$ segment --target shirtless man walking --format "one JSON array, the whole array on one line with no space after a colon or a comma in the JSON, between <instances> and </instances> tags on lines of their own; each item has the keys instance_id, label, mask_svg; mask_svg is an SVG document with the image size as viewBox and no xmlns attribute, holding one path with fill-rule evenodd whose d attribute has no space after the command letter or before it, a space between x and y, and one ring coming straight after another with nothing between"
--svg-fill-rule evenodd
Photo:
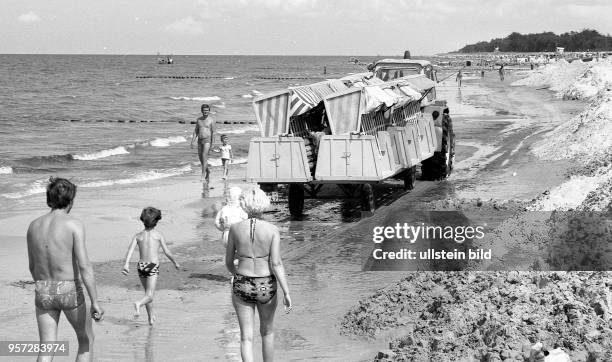
<instances>
[{"instance_id":1,"label":"shirtless man walking","mask_svg":"<svg viewBox=\"0 0 612 362\"><path fill-rule=\"evenodd\" d=\"M35 297L36 315L39 332L40 343L57 341L58 320L62 311L76 332L79 346L76 361L93 361L93 344L94 340L91 319L87 312L87 306L85 302L82 284L85 284L91 303L91 316L97 321L101 320L104 312L98 302L93 269L87 254L84 227L81 221L69 215L76 192L76 186L66 179L58 178L51 178L46 191L47 205L51 208L50 212L34 220L30 225L27 232L27 242L30 272L35 283ZM50 361L54 356L39 356L37 361Z\"/></svg>"},{"instance_id":2,"label":"shirtless man walking","mask_svg":"<svg viewBox=\"0 0 612 362\"><path fill-rule=\"evenodd\" d=\"M210 110L210 106L204 103L201 107L202 116L197 119L196 124L191 142L191 146L193 149L193 143L197 138L198 146L198 156L202 166L202 175L201 180L205 182L208 186L210 172L207 159L208 157L208 153L211 148L214 137L214 119L209 116Z\"/></svg>"}]
</instances>

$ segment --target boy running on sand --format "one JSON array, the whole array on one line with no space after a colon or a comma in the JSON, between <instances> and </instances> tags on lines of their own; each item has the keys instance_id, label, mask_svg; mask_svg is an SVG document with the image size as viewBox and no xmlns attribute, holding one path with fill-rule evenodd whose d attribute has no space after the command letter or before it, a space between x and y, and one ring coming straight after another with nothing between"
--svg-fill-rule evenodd
<instances>
[{"instance_id":1,"label":"boy running on sand","mask_svg":"<svg viewBox=\"0 0 612 362\"><path fill-rule=\"evenodd\" d=\"M154 313L152 304L159 272L159 256L158 252L160 247L164 253L178 270L179 265L167 247L164 236L158 231L154 229L161 217L161 211L152 207L143 208L140 219L143 223L145 228L133 237L127 252L125 264L122 271L125 276L129 273L129 261L137 244L139 248L140 258L138 264L138 273L141 283L145 289L145 297L138 301L134 302L135 313L133 317L138 318L140 315L140 306L145 305L147 311L149 324L153 325L158 317Z\"/></svg>"},{"instance_id":2,"label":"boy running on sand","mask_svg":"<svg viewBox=\"0 0 612 362\"><path fill-rule=\"evenodd\" d=\"M229 139L227 135L222 135L221 138L222 145L214 150L216 152L221 153L221 157L222 163L224 169L223 180L226 180L228 177L229 164L233 158L232 147L229 143Z\"/></svg>"}]
</instances>

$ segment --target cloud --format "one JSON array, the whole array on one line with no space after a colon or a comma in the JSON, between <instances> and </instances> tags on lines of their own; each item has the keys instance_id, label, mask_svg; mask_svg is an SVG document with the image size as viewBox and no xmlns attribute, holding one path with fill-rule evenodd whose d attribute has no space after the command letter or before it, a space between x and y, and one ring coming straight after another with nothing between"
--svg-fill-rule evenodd
<instances>
[{"instance_id":1,"label":"cloud","mask_svg":"<svg viewBox=\"0 0 612 362\"><path fill-rule=\"evenodd\" d=\"M204 33L204 25L202 22L195 19L191 16L188 16L168 25L165 27L166 31L177 34L182 35L198 35Z\"/></svg>"},{"instance_id":2,"label":"cloud","mask_svg":"<svg viewBox=\"0 0 612 362\"><path fill-rule=\"evenodd\" d=\"M226 0L221 2L213 0L198 0L197 5L201 19L210 19L244 17L259 19L263 18L294 17L301 18L317 16L322 9L322 4L321 0Z\"/></svg>"},{"instance_id":3,"label":"cloud","mask_svg":"<svg viewBox=\"0 0 612 362\"><path fill-rule=\"evenodd\" d=\"M41 21L41 19L37 14L32 11L30 11L30 12L22 14L18 17L18 20L25 23L31 23Z\"/></svg>"}]
</instances>

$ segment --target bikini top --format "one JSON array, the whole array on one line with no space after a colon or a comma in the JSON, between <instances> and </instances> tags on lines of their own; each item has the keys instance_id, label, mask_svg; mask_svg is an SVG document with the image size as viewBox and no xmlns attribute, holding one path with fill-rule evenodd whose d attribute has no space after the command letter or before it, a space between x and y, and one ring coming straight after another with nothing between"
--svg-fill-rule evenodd
<instances>
[{"instance_id":1,"label":"bikini top","mask_svg":"<svg viewBox=\"0 0 612 362\"><path fill-rule=\"evenodd\" d=\"M252 218L254 219L250 219L250 236L251 246L253 246L255 239L255 233L256 219ZM238 254L238 257L242 258L257 259L265 259L269 260L269 254L264 256L246 256ZM253 254L253 249L251 249L251 250Z\"/></svg>"}]
</instances>

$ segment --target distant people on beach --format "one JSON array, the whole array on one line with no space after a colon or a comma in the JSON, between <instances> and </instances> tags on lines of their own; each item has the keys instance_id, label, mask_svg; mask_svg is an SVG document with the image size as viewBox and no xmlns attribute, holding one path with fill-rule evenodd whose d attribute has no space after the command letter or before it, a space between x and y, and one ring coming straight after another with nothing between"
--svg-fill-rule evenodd
<instances>
[{"instance_id":1,"label":"distant people on beach","mask_svg":"<svg viewBox=\"0 0 612 362\"><path fill-rule=\"evenodd\" d=\"M504 81L505 75L504 65L502 64L499 69L499 74L501 82L502 81Z\"/></svg>"},{"instance_id":2,"label":"distant people on beach","mask_svg":"<svg viewBox=\"0 0 612 362\"><path fill-rule=\"evenodd\" d=\"M60 178L51 178L46 189L47 205L51 208L50 212L32 221L27 232L27 243L30 272L35 283L35 297L36 317L39 330L40 343L57 341L58 322L62 311L76 332L78 343L77 361L93 360L93 348L94 338L91 317L97 321L102 320L104 312L98 302L97 293L93 269L86 250L85 229L81 221L70 215L76 193L76 186L66 179ZM91 304L91 316L88 314L82 284L85 285ZM39 356L38 360L52 360L53 356Z\"/></svg>"},{"instance_id":3,"label":"distant people on beach","mask_svg":"<svg viewBox=\"0 0 612 362\"><path fill-rule=\"evenodd\" d=\"M287 281L280 253L280 235L277 227L258 218L269 207L270 201L266 194L259 188L254 188L243 192L240 198L240 205L249 216L247 220L234 224L230 228L225 260L227 269L234 275L232 290L232 300L239 322L241 333L241 352L242 360L248 362L254 360L253 345L254 313L256 308L259 314L263 361L272 361L274 353L274 333L273 324L275 312L277 305L277 285L279 283L284 295L283 303L287 313L292 307ZM234 264L234 259L238 259L238 265Z\"/></svg>"},{"instance_id":4,"label":"distant people on beach","mask_svg":"<svg viewBox=\"0 0 612 362\"><path fill-rule=\"evenodd\" d=\"M457 74L456 78L456 82L458 82L458 87L461 87L462 85L462 79L463 77L462 70L460 69Z\"/></svg>"},{"instance_id":5,"label":"distant people on beach","mask_svg":"<svg viewBox=\"0 0 612 362\"><path fill-rule=\"evenodd\" d=\"M153 326L157 318L153 308L153 301L159 269L159 249L161 248L164 253L174 265L177 270L180 266L167 247L165 239L162 233L154 229L161 218L161 211L153 207L147 207L142 210L140 219L144 225L144 230L134 235L128 249L126 256L126 260L122 271L125 276L129 273L129 262L136 246L138 244L140 257L137 266L137 270L140 281L145 291L145 296L141 299L133 303L135 311L134 317L139 319L141 306L145 306L147 311L149 324Z\"/></svg>"},{"instance_id":6,"label":"distant people on beach","mask_svg":"<svg viewBox=\"0 0 612 362\"><path fill-rule=\"evenodd\" d=\"M222 179L225 180L228 178L229 166L233 158L232 147L229 143L229 137L226 135L221 135L221 139L222 145L214 150L216 153L221 153L221 157L223 168L223 175Z\"/></svg>"},{"instance_id":7,"label":"distant people on beach","mask_svg":"<svg viewBox=\"0 0 612 362\"><path fill-rule=\"evenodd\" d=\"M193 147L193 143L197 138L198 148L198 155L202 168L202 174L201 181L205 182L207 187L209 182L210 169L208 163L208 154L212 146L214 138L214 120L210 115L210 105L206 104L202 104L201 108L202 116L197 119L190 146Z\"/></svg>"},{"instance_id":8,"label":"distant people on beach","mask_svg":"<svg viewBox=\"0 0 612 362\"><path fill-rule=\"evenodd\" d=\"M215 220L215 225L222 233L222 242L224 247L227 247L228 243L228 236L231 225L241 221L245 220L249 217L240 205L239 199L242 192L241 188L236 186L229 188L226 203L216 215Z\"/></svg>"},{"instance_id":9,"label":"distant people on beach","mask_svg":"<svg viewBox=\"0 0 612 362\"><path fill-rule=\"evenodd\" d=\"M483 68L481 71L481 78L484 78L485 76L485 71Z\"/></svg>"}]
</instances>

